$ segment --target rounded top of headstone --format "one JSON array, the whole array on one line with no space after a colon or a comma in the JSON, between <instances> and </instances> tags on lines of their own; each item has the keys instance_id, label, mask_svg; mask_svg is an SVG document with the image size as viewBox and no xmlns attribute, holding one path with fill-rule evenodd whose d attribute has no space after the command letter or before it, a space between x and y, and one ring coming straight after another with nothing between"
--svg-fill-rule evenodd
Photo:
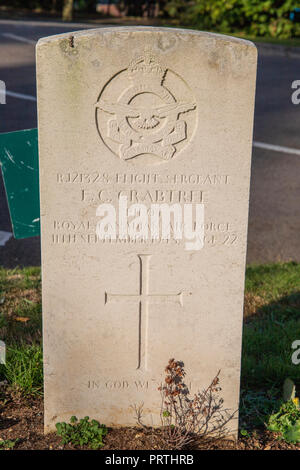
<instances>
[{"instance_id":1,"label":"rounded top of headstone","mask_svg":"<svg viewBox=\"0 0 300 470\"><path fill-rule=\"evenodd\" d=\"M89 29L65 33L54 35L39 39L37 43L37 47L43 46L46 43L59 41L63 39L68 39L71 35L74 40L81 38L87 38L92 36L112 34L131 34L145 32L143 33L162 34L170 34L184 37L196 37L206 39L210 38L219 41L224 42L243 47L251 47L256 50L256 47L254 43L248 40L231 36L221 34L190 29L146 26L121 26L117 27L113 26L114 27L101 27L94 29Z\"/></svg>"}]
</instances>

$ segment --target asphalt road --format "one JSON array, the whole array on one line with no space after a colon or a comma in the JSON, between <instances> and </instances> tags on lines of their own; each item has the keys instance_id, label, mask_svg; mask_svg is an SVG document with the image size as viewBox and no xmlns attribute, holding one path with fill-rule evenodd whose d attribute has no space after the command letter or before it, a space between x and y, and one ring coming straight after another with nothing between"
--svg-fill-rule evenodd
<instances>
[{"instance_id":1,"label":"asphalt road","mask_svg":"<svg viewBox=\"0 0 300 470\"><path fill-rule=\"evenodd\" d=\"M291 85L294 80L300 80L300 53L297 57L261 50L259 56L254 132L254 142L261 144L263 148L254 146L253 151L247 262L252 263L293 260L300 261L300 105L293 105L291 99L292 90ZM36 101L30 97L36 97L35 70L35 43L39 38L59 33L95 27L91 25L75 25L44 22L26 22L2 20L0 24L0 79L6 82L7 91L28 96L24 98L7 95L7 105L0 105L0 133L37 127ZM21 241L10 239L0 250L0 265L11 267L18 265L40 264L40 247L38 237ZM11 231L10 222L2 181L0 181L0 230ZM284 147L283 152L276 147Z\"/></svg>"}]
</instances>

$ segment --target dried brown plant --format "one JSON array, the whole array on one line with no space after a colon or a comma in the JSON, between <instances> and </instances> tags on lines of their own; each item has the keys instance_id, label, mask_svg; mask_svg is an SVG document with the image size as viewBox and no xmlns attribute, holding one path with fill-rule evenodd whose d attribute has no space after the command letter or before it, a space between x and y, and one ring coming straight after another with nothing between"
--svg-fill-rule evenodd
<instances>
[{"instance_id":1,"label":"dried brown plant","mask_svg":"<svg viewBox=\"0 0 300 470\"><path fill-rule=\"evenodd\" d=\"M197 392L193 397L184 381L186 375L183 362L170 359L168 364L165 369L165 379L163 384L159 388L162 398L161 414L162 426L166 447L173 449L182 449L192 442L196 438L212 435L220 437L226 432L226 425L230 420L234 418L234 414L223 408L223 399L218 396L222 390L219 384L219 380L220 370L216 375L208 387L201 392Z\"/></svg>"}]
</instances>

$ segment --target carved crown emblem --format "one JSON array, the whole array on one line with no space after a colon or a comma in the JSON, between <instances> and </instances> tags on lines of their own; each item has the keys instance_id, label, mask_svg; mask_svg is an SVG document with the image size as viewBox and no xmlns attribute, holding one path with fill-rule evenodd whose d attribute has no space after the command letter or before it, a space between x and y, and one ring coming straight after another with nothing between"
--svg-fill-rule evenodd
<instances>
[{"instance_id":1,"label":"carved crown emblem","mask_svg":"<svg viewBox=\"0 0 300 470\"><path fill-rule=\"evenodd\" d=\"M130 64L128 68L128 75L131 81L132 80L142 81L147 80L158 80L161 84L165 76L166 71L166 67L163 67L157 60L150 52L146 52L145 55L139 57L134 59Z\"/></svg>"}]
</instances>

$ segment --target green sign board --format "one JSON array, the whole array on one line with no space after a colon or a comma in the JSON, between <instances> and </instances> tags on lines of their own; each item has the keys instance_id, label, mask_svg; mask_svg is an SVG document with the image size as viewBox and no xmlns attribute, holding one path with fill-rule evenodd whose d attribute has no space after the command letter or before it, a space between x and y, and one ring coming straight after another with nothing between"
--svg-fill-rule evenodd
<instances>
[{"instance_id":1,"label":"green sign board","mask_svg":"<svg viewBox=\"0 0 300 470\"><path fill-rule=\"evenodd\" d=\"M0 160L6 193L14 235L18 239L32 237L40 234L40 215L39 192L38 140L37 129L31 129L1 134L0 135Z\"/></svg>"}]
</instances>

